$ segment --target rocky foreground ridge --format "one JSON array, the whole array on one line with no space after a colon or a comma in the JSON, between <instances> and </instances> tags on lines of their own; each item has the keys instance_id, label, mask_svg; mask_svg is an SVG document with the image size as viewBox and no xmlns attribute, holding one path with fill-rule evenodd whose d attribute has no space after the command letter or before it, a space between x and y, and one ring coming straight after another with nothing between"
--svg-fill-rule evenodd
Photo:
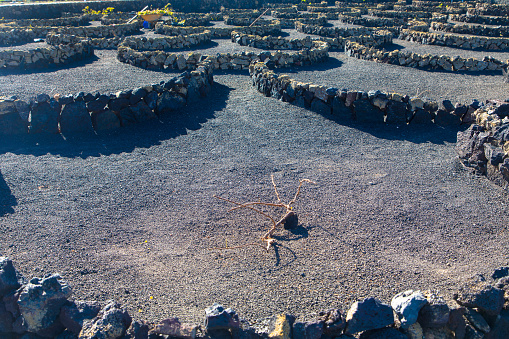
<instances>
[{"instance_id":1,"label":"rocky foreground ridge","mask_svg":"<svg viewBox=\"0 0 509 339\"><path fill-rule=\"evenodd\" d=\"M121 305L111 300L103 304L98 302L72 300L72 288L57 274L49 274L41 278L35 277L28 281L15 269L11 260L6 257L0 257L0 338L13 339L34 339L47 338L68 339L75 338L120 339L177 338L190 339L199 338L222 339L294 339L399 338L507 338L509 331L509 267L498 268L488 280L479 274L457 290L453 300L446 300L436 291L425 292L410 290L398 294L392 298L390 306L372 297L354 303L346 313L340 309L330 309L320 313L312 320L303 321L285 313L258 320L253 325L241 319L235 311L215 303L205 309L204 323L200 325L180 322L176 317L166 318L157 323L134 321Z\"/></svg>"}]
</instances>

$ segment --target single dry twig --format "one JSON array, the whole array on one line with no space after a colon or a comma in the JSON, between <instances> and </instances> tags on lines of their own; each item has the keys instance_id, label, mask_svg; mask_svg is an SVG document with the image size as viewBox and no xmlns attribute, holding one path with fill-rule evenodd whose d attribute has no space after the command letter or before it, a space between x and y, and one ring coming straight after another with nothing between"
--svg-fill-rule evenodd
<instances>
[{"instance_id":1,"label":"single dry twig","mask_svg":"<svg viewBox=\"0 0 509 339\"><path fill-rule=\"evenodd\" d=\"M230 209L229 211L245 208L252 210L270 219L272 226L261 238L262 243L266 243L266 245L262 247L268 252L271 247L275 245L276 241L273 236L278 227L285 224L291 217L296 217L296 213L292 210L292 206L296 201L300 193L302 185L306 183L317 184L309 179L303 179L299 180L299 184L293 199L287 204L283 203L279 194L273 175L271 175L271 179L274 189L275 194L277 199L277 203L255 202L240 203L229 199L214 195L215 198L237 205L237 206ZM273 217L257 208L253 207L253 205L261 205L273 207L284 208L286 213L284 215L277 223ZM211 249L233 249L256 245L261 245L258 243L251 243L243 245L230 247L227 246L222 248L217 247Z\"/></svg>"}]
</instances>

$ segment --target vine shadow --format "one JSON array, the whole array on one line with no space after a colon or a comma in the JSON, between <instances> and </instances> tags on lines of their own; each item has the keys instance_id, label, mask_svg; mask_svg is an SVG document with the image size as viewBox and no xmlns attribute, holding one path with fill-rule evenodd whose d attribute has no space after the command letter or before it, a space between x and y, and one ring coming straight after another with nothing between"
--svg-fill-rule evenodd
<instances>
[{"instance_id":1,"label":"vine shadow","mask_svg":"<svg viewBox=\"0 0 509 339\"><path fill-rule=\"evenodd\" d=\"M215 113L225 107L231 88L214 82L212 91L208 96L186 106L177 112L166 113L155 119L119 128L109 133L101 133L82 136L67 137L59 134L55 135L29 134L17 137L4 138L0 143L0 154L10 152L16 154L25 154L37 156L48 154L58 155L71 158L77 157L84 158L131 152L136 148L148 148L156 145L160 145L162 141L169 140L199 129L205 122L214 117Z\"/></svg>"}]
</instances>

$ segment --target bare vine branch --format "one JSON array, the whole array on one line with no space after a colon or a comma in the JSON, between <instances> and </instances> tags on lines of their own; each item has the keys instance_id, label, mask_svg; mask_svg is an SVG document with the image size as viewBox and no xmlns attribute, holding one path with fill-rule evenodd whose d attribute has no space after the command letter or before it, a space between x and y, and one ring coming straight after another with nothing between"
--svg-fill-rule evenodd
<instances>
[{"instance_id":1,"label":"bare vine branch","mask_svg":"<svg viewBox=\"0 0 509 339\"><path fill-rule=\"evenodd\" d=\"M274 175L271 175L271 179L274 189L275 194L277 199L277 203L255 202L240 203L229 199L214 195L215 198L237 205L228 211L233 211L238 209L245 208L252 210L270 219L272 223L272 227L259 239L267 245L262 246L258 243L248 243L248 244L230 247L227 246L223 248L219 247L211 248L220 250L229 249L235 249L249 246L258 245L262 247L268 252L271 247L275 245L276 241L273 236L277 229L288 221L290 217L296 217L296 213L292 211L292 207L291 205L295 203L300 194L302 186L305 183L317 184L316 182L306 179L299 180L299 184L293 199L287 204L283 203L280 196L274 179ZM282 216L277 223L273 217L257 208L253 207L253 205L260 205L281 208L285 208L285 213L283 217Z\"/></svg>"}]
</instances>

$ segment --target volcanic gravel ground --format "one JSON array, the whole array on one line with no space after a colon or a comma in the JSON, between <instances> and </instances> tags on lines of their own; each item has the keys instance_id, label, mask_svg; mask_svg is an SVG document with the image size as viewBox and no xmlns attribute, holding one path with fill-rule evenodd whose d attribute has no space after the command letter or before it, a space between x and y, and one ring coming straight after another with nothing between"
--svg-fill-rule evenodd
<instances>
[{"instance_id":1,"label":"volcanic gravel ground","mask_svg":"<svg viewBox=\"0 0 509 339\"><path fill-rule=\"evenodd\" d=\"M388 302L393 295L407 289L437 288L449 298L467 278L508 264L509 222L506 191L462 169L454 150L457 129L434 126L350 125L262 95L253 88L247 73L215 73L215 83L209 97L186 107L182 112L162 116L160 121L152 121L84 140L37 136L0 141L0 253L10 256L26 278L59 271L73 288L75 298L104 301L113 298L124 304L135 318L155 321L173 315L187 322L202 322L205 307L215 302L235 308L241 316L251 321L284 311L300 316L333 307L348 308L353 301L372 296ZM426 89L432 98L448 96L466 101L471 98L504 97L508 88L499 75L471 75L431 72L347 58L341 53L332 53L330 62L290 73L292 77L315 83L355 89L390 89L409 94ZM67 69L0 76L0 88L8 94L26 98L41 92L116 91L165 80L174 74L142 70L117 62L112 51L97 51L98 60ZM257 246L222 251L212 248L256 242L271 225L268 219L249 210L228 211L233 205L212 197L217 195L240 202L255 201L276 201L269 175L274 174L283 201L292 199L299 179L309 178L318 184L305 184L295 206L300 222L298 230L277 232L278 245L267 253ZM281 211L266 210L278 219Z\"/></svg>"}]
</instances>

